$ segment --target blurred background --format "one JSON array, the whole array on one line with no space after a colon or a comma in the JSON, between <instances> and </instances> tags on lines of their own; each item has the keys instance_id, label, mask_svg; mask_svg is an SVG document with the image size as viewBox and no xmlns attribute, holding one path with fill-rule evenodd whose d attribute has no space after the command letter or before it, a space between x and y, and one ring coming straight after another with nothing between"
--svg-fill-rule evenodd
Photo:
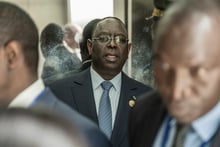
<instances>
[{"instance_id":1,"label":"blurred background","mask_svg":"<svg viewBox=\"0 0 220 147\"><path fill-rule=\"evenodd\" d=\"M154 81L152 77L151 62L151 38L150 31L151 21L145 19L152 15L153 5L153 0L1 0L17 4L28 12L34 20L38 28L40 33L44 27L48 24L53 22L62 26L68 23L73 23L77 25L82 28L91 20L95 18L100 18L108 16L115 16L120 18L126 25L128 29L129 33L129 39L132 44L132 49L130 53L129 59L124 67L124 71L131 77L147 85L154 86ZM41 53L41 59L39 65L39 73L41 73L44 60Z\"/></svg>"}]
</instances>

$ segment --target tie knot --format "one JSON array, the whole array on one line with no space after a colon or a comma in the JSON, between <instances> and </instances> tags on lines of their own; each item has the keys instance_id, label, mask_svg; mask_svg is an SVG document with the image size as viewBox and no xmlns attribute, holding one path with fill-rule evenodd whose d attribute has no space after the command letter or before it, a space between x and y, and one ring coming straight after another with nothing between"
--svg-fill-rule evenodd
<instances>
[{"instance_id":1,"label":"tie knot","mask_svg":"<svg viewBox=\"0 0 220 147\"><path fill-rule=\"evenodd\" d=\"M104 90L108 90L113 86L111 82L107 81L105 81L101 83L101 85Z\"/></svg>"},{"instance_id":2,"label":"tie knot","mask_svg":"<svg viewBox=\"0 0 220 147\"><path fill-rule=\"evenodd\" d=\"M189 125L177 124L177 132L184 132L184 135L186 131L187 132L189 130L190 126L191 125L187 124Z\"/></svg>"}]
</instances>

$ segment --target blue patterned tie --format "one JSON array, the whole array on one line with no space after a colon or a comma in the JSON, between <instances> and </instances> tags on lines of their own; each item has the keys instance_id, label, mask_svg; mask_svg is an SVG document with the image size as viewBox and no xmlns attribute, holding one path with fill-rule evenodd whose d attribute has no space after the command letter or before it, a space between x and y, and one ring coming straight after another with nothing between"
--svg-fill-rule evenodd
<instances>
[{"instance_id":1,"label":"blue patterned tie","mask_svg":"<svg viewBox=\"0 0 220 147\"><path fill-rule=\"evenodd\" d=\"M112 114L110 100L109 95L109 91L112 86L113 86L111 82L107 81L104 81L101 85L102 89L103 87L103 92L101 98L99 106L99 113L98 117L99 121L99 125L100 129L104 132L109 139L110 139L112 131Z\"/></svg>"}]
</instances>

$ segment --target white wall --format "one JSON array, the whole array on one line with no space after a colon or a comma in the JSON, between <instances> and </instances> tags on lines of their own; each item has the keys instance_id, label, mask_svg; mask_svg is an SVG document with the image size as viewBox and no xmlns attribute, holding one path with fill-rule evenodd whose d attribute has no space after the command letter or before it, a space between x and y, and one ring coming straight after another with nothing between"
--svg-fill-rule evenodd
<instances>
[{"instance_id":1,"label":"white wall","mask_svg":"<svg viewBox=\"0 0 220 147\"><path fill-rule=\"evenodd\" d=\"M40 32L49 22L54 22L60 25L62 25L66 23L67 21L67 1L65 0L1 0L13 3L18 5L28 12L34 20Z\"/></svg>"},{"instance_id":2,"label":"white wall","mask_svg":"<svg viewBox=\"0 0 220 147\"><path fill-rule=\"evenodd\" d=\"M124 18L125 14L125 10L124 1L126 0L113 0L113 15L119 18L124 21L125 17Z\"/></svg>"}]
</instances>

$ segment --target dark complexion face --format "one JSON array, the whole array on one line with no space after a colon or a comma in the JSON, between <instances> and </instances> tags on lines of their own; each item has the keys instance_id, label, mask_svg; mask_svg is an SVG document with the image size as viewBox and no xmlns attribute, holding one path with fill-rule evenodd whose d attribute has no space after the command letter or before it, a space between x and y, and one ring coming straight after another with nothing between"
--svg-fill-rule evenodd
<instances>
[{"instance_id":1,"label":"dark complexion face","mask_svg":"<svg viewBox=\"0 0 220 147\"><path fill-rule=\"evenodd\" d=\"M197 119L209 111L219 102L220 94L220 61L219 57L220 51L220 40L219 42L220 35L216 31L217 25L211 21L209 17L205 17L205 16L194 22L189 25L174 25L167 33L158 43L155 47L154 66L154 71L155 79L161 94L170 114L178 121L184 123L189 123Z\"/></svg>"},{"instance_id":2,"label":"dark complexion face","mask_svg":"<svg viewBox=\"0 0 220 147\"><path fill-rule=\"evenodd\" d=\"M107 42L103 42L100 40L90 40L89 43L89 49L92 59L92 65L95 70L105 79L108 80L112 78L120 72L121 72L122 68L128 57L129 51L131 44L128 43L128 41L124 42L118 42L117 38L121 38L126 39L128 38L126 29L122 23L115 19L110 18L102 21L98 24L93 34L93 38L99 38L105 36L110 36L111 38L112 39ZM120 36L118 37L115 36Z\"/></svg>"}]
</instances>

